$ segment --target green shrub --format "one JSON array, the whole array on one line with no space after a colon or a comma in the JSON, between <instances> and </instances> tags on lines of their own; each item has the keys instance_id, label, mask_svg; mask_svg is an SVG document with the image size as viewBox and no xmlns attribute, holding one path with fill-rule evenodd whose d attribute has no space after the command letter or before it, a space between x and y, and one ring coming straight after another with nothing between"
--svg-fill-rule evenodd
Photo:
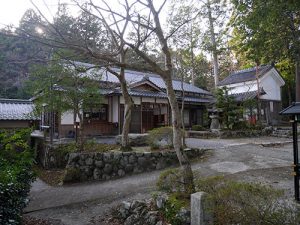
<instances>
[{"instance_id":1,"label":"green shrub","mask_svg":"<svg viewBox=\"0 0 300 225\"><path fill-rule=\"evenodd\" d=\"M161 128L156 128L150 131L149 132L148 138L147 141L151 149L168 148L172 148L173 146L173 131L172 127L159 127ZM161 142L165 142L166 143L161 143Z\"/></svg>"},{"instance_id":2,"label":"green shrub","mask_svg":"<svg viewBox=\"0 0 300 225\"><path fill-rule=\"evenodd\" d=\"M193 131L205 131L206 129L200 125L193 125L192 128Z\"/></svg>"},{"instance_id":3,"label":"green shrub","mask_svg":"<svg viewBox=\"0 0 300 225\"><path fill-rule=\"evenodd\" d=\"M1 131L0 134L0 205L0 225L11 225L20 224L22 211L28 202L27 198L31 184L35 177L32 171L33 159L33 155L28 144L28 140L30 133L30 129L22 129L24 130L8 131Z\"/></svg>"},{"instance_id":4,"label":"green shrub","mask_svg":"<svg viewBox=\"0 0 300 225\"><path fill-rule=\"evenodd\" d=\"M64 179L63 177L63 182L66 183L80 181L80 175L81 173L79 168L66 168L65 170Z\"/></svg>"},{"instance_id":5,"label":"green shrub","mask_svg":"<svg viewBox=\"0 0 300 225\"><path fill-rule=\"evenodd\" d=\"M209 193L208 202L213 204L206 204L214 217L214 224L219 225L235 224L246 225L260 224L261 225L279 225L283 224L288 225L294 225L299 224L300 220L296 207L284 202L282 198L283 192L270 187L257 184L252 184L236 182L225 179L221 177L214 177L201 180L197 182L197 190Z\"/></svg>"},{"instance_id":6,"label":"green shrub","mask_svg":"<svg viewBox=\"0 0 300 225\"><path fill-rule=\"evenodd\" d=\"M167 169L161 173L157 181L156 185L159 191L162 191L170 193L175 192L179 192L181 188L180 175L180 170L178 169Z\"/></svg>"},{"instance_id":7,"label":"green shrub","mask_svg":"<svg viewBox=\"0 0 300 225\"><path fill-rule=\"evenodd\" d=\"M232 130L241 130L250 129L250 124L246 121L239 121L237 122L233 125Z\"/></svg>"},{"instance_id":8,"label":"green shrub","mask_svg":"<svg viewBox=\"0 0 300 225\"><path fill-rule=\"evenodd\" d=\"M107 144L101 143L97 143L93 140L89 140L84 143L83 150L85 152L105 152L113 150L118 149L119 146L117 145ZM79 149L75 142L71 142L73 143L60 144L55 150L56 157L60 157L64 158L67 154L74 152L78 152L79 150Z\"/></svg>"},{"instance_id":9,"label":"green shrub","mask_svg":"<svg viewBox=\"0 0 300 225\"><path fill-rule=\"evenodd\" d=\"M168 222L169 223L173 225L181 225L183 224L181 220L177 215L181 208L188 208L189 206L189 199L181 195L181 193L171 193L166 201L165 205L161 210L162 213L164 217Z\"/></svg>"}]
</instances>

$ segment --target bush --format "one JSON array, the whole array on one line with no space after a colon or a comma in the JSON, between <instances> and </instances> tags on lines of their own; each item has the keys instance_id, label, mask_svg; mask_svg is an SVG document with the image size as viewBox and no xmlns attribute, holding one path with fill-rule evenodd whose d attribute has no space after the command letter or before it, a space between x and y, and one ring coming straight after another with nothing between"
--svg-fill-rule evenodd
<instances>
[{"instance_id":1,"label":"bush","mask_svg":"<svg viewBox=\"0 0 300 225\"><path fill-rule=\"evenodd\" d=\"M22 211L28 202L27 196L30 190L31 183L34 179L34 175L32 171L33 159L33 155L28 144L28 139L30 134L30 130L26 129L25 130L9 131L1 131L0 136L0 142L1 146L0 151L0 225L11 225L20 224Z\"/></svg>"},{"instance_id":2,"label":"bush","mask_svg":"<svg viewBox=\"0 0 300 225\"><path fill-rule=\"evenodd\" d=\"M156 184L157 187L159 191L162 191L170 193L174 192L178 192L182 190L180 183L181 185L180 178L181 180L180 170L178 169L167 169L161 173Z\"/></svg>"},{"instance_id":3,"label":"bush","mask_svg":"<svg viewBox=\"0 0 300 225\"><path fill-rule=\"evenodd\" d=\"M151 149L168 148L172 148L173 146L173 131L172 127L159 127L161 128L156 128L150 131L149 132L148 139L147 141Z\"/></svg>"},{"instance_id":4,"label":"bush","mask_svg":"<svg viewBox=\"0 0 300 225\"><path fill-rule=\"evenodd\" d=\"M193 125L192 128L193 131L205 131L206 129L200 125Z\"/></svg>"},{"instance_id":5,"label":"bush","mask_svg":"<svg viewBox=\"0 0 300 225\"><path fill-rule=\"evenodd\" d=\"M261 225L280 225L285 224L294 225L299 224L300 220L299 214L296 207L284 202L282 199L283 192L270 187L257 184L250 184L231 181L220 177L212 177L214 178L209 178L198 181L197 187L199 191L203 191L209 193L208 201L213 204L206 204L211 211L214 217L214 224L219 225L233 224L248 225L258 224Z\"/></svg>"},{"instance_id":6,"label":"bush","mask_svg":"<svg viewBox=\"0 0 300 225\"><path fill-rule=\"evenodd\" d=\"M179 211L183 208L188 208L189 206L189 199L186 198L180 195L182 194L179 193L171 193L166 201L165 205L161 210L162 213L164 217L170 224L175 225L181 225L184 223L178 215Z\"/></svg>"}]
</instances>

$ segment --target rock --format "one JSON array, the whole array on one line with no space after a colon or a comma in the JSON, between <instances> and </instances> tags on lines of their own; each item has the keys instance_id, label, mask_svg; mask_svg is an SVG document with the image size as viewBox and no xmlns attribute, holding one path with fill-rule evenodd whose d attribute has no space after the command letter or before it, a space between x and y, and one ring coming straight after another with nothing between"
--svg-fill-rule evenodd
<instances>
[{"instance_id":1,"label":"rock","mask_svg":"<svg viewBox=\"0 0 300 225\"><path fill-rule=\"evenodd\" d=\"M122 167L126 167L126 166L128 163L128 158L129 157L125 156L124 157L120 159L120 164Z\"/></svg>"},{"instance_id":2,"label":"rock","mask_svg":"<svg viewBox=\"0 0 300 225\"><path fill-rule=\"evenodd\" d=\"M103 156L103 160L105 163L113 161L112 160L112 154L110 153L104 153Z\"/></svg>"},{"instance_id":3,"label":"rock","mask_svg":"<svg viewBox=\"0 0 300 225\"><path fill-rule=\"evenodd\" d=\"M116 173L117 173L119 169L118 166L114 165L113 168L113 172Z\"/></svg>"},{"instance_id":4,"label":"rock","mask_svg":"<svg viewBox=\"0 0 300 225\"><path fill-rule=\"evenodd\" d=\"M133 209L137 208L141 206L146 207L146 203L144 201L140 201L136 200L132 202L131 207Z\"/></svg>"},{"instance_id":5,"label":"rock","mask_svg":"<svg viewBox=\"0 0 300 225\"><path fill-rule=\"evenodd\" d=\"M159 221L155 224L158 225L163 225L163 221Z\"/></svg>"},{"instance_id":6,"label":"rock","mask_svg":"<svg viewBox=\"0 0 300 225\"><path fill-rule=\"evenodd\" d=\"M139 157L138 160L138 165L146 167L144 166L147 166L147 162L146 158L142 157Z\"/></svg>"},{"instance_id":7,"label":"rock","mask_svg":"<svg viewBox=\"0 0 300 225\"><path fill-rule=\"evenodd\" d=\"M80 158L80 157L79 153L72 153L70 154L69 155L69 162L77 162Z\"/></svg>"},{"instance_id":8,"label":"rock","mask_svg":"<svg viewBox=\"0 0 300 225\"><path fill-rule=\"evenodd\" d=\"M150 211L146 214L145 218L147 218L146 221L147 224L152 225L156 225L157 221L159 220L159 216L158 211Z\"/></svg>"},{"instance_id":9,"label":"rock","mask_svg":"<svg viewBox=\"0 0 300 225\"><path fill-rule=\"evenodd\" d=\"M94 180L100 180L102 178L102 174L100 169L96 168L95 170L94 168L93 175Z\"/></svg>"},{"instance_id":10,"label":"rock","mask_svg":"<svg viewBox=\"0 0 300 225\"><path fill-rule=\"evenodd\" d=\"M118 176L122 177L125 176L125 171L120 169L119 171L118 169Z\"/></svg>"},{"instance_id":11,"label":"rock","mask_svg":"<svg viewBox=\"0 0 300 225\"><path fill-rule=\"evenodd\" d=\"M103 170L106 174L110 174L112 172L112 168L113 169L111 164L105 164L105 166Z\"/></svg>"},{"instance_id":12,"label":"rock","mask_svg":"<svg viewBox=\"0 0 300 225\"><path fill-rule=\"evenodd\" d=\"M128 161L130 164L134 164L137 160L137 157L133 155L130 155Z\"/></svg>"},{"instance_id":13,"label":"rock","mask_svg":"<svg viewBox=\"0 0 300 225\"><path fill-rule=\"evenodd\" d=\"M134 167L132 166L134 165L128 164L125 166L125 170L127 173L132 172Z\"/></svg>"},{"instance_id":14,"label":"rock","mask_svg":"<svg viewBox=\"0 0 300 225\"><path fill-rule=\"evenodd\" d=\"M121 204L126 210L130 210L131 206L131 203L127 201L123 201Z\"/></svg>"},{"instance_id":15,"label":"rock","mask_svg":"<svg viewBox=\"0 0 300 225\"><path fill-rule=\"evenodd\" d=\"M164 159L160 159L156 166L157 171L158 170L163 169L167 167L167 164Z\"/></svg>"},{"instance_id":16,"label":"rock","mask_svg":"<svg viewBox=\"0 0 300 225\"><path fill-rule=\"evenodd\" d=\"M102 160L103 158L103 153L95 153L94 158L96 160Z\"/></svg>"},{"instance_id":17,"label":"rock","mask_svg":"<svg viewBox=\"0 0 300 225\"><path fill-rule=\"evenodd\" d=\"M156 198L156 205L158 209L161 209L165 207L165 203L166 203L168 199L168 195L166 194L159 194Z\"/></svg>"},{"instance_id":18,"label":"rock","mask_svg":"<svg viewBox=\"0 0 300 225\"><path fill-rule=\"evenodd\" d=\"M179 212L176 215L176 217L180 220L182 225L189 225L191 222L191 214L190 210L184 209L186 208L181 208Z\"/></svg>"},{"instance_id":19,"label":"rock","mask_svg":"<svg viewBox=\"0 0 300 225\"><path fill-rule=\"evenodd\" d=\"M85 160L85 164L89 166L93 165L94 161L92 158L88 158Z\"/></svg>"},{"instance_id":20,"label":"rock","mask_svg":"<svg viewBox=\"0 0 300 225\"><path fill-rule=\"evenodd\" d=\"M103 161L99 161L101 160L97 161L99 160L95 161L95 166L99 168L103 168L104 164Z\"/></svg>"},{"instance_id":21,"label":"rock","mask_svg":"<svg viewBox=\"0 0 300 225\"><path fill-rule=\"evenodd\" d=\"M138 167L134 167L133 172L134 173L140 173L144 171L142 169Z\"/></svg>"},{"instance_id":22,"label":"rock","mask_svg":"<svg viewBox=\"0 0 300 225\"><path fill-rule=\"evenodd\" d=\"M122 155L119 153L114 153L113 156L113 160L116 162L118 162L120 159Z\"/></svg>"},{"instance_id":23,"label":"rock","mask_svg":"<svg viewBox=\"0 0 300 225\"><path fill-rule=\"evenodd\" d=\"M93 171L91 167L87 166L83 166L82 168L81 166L81 171L83 171L83 172L87 177L91 177L93 175Z\"/></svg>"},{"instance_id":24,"label":"rock","mask_svg":"<svg viewBox=\"0 0 300 225\"><path fill-rule=\"evenodd\" d=\"M103 174L102 177L103 180L110 180L111 178L112 177L106 174Z\"/></svg>"},{"instance_id":25,"label":"rock","mask_svg":"<svg viewBox=\"0 0 300 225\"><path fill-rule=\"evenodd\" d=\"M131 146L146 146L147 144L147 142L148 134L130 134L128 135L129 139L129 142ZM116 138L116 142L117 144L121 144L121 135L118 135Z\"/></svg>"},{"instance_id":26,"label":"rock","mask_svg":"<svg viewBox=\"0 0 300 225\"><path fill-rule=\"evenodd\" d=\"M131 207L131 203L126 201L123 201L119 206L117 210L117 211L119 215L122 219L126 219L130 214L129 211Z\"/></svg>"},{"instance_id":27,"label":"rock","mask_svg":"<svg viewBox=\"0 0 300 225\"><path fill-rule=\"evenodd\" d=\"M138 215L134 215L134 214L130 216L124 221L124 225L136 225L140 223L138 223L139 219L139 216Z\"/></svg>"}]
</instances>

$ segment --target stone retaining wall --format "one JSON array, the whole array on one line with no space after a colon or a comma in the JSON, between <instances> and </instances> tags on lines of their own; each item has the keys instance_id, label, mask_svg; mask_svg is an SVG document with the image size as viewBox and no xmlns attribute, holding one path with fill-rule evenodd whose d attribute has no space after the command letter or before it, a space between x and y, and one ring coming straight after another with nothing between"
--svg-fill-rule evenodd
<instances>
[{"instance_id":1,"label":"stone retaining wall","mask_svg":"<svg viewBox=\"0 0 300 225\"><path fill-rule=\"evenodd\" d=\"M86 181L97 180L108 180L121 177L127 175L163 169L172 166L178 165L178 160L175 151L165 151L163 152L147 152L143 153L135 152L119 152L97 153L72 153L70 154L68 163L66 167L64 182ZM197 157L200 157L204 154L205 150L199 149L190 149L185 151L185 152L189 158L193 159Z\"/></svg>"}]
</instances>

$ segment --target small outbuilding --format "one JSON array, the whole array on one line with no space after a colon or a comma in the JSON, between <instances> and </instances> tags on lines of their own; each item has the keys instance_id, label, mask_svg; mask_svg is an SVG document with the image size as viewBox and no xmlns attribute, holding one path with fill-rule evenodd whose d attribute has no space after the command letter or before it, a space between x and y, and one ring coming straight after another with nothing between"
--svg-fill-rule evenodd
<instances>
[{"instance_id":1,"label":"small outbuilding","mask_svg":"<svg viewBox=\"0 0 300 225\"><path fill-rule=\"evenodd\" d=\"M26 128L31 127L38 123L39 119L38 117L34 115L34 105L32 101L31 100L15 99L0 99L0 129L4 128L7 129L22 128Z\"/></svg>"},{"instance_id":2,"label":"small outbuilding","mask_svg":"<svg viewBox=\"0 0 300 225\"><path fill-rule=\"evenodd\" d=\"M259 99L260 105L260 112L258 112L258 108L254 109L254 113L257 117L259 113L260 121L271 125L277 125L281 120L279 113L282 109L281 87L285 85L284 81L277 69L272 65L262 65L257 67L236 71L232 73L218 84L219 88L227 87L229 95L233 96L236 102L241 103L247 100L251 100L252 99L256 101Z\"/></svg>"}]
</instances>

